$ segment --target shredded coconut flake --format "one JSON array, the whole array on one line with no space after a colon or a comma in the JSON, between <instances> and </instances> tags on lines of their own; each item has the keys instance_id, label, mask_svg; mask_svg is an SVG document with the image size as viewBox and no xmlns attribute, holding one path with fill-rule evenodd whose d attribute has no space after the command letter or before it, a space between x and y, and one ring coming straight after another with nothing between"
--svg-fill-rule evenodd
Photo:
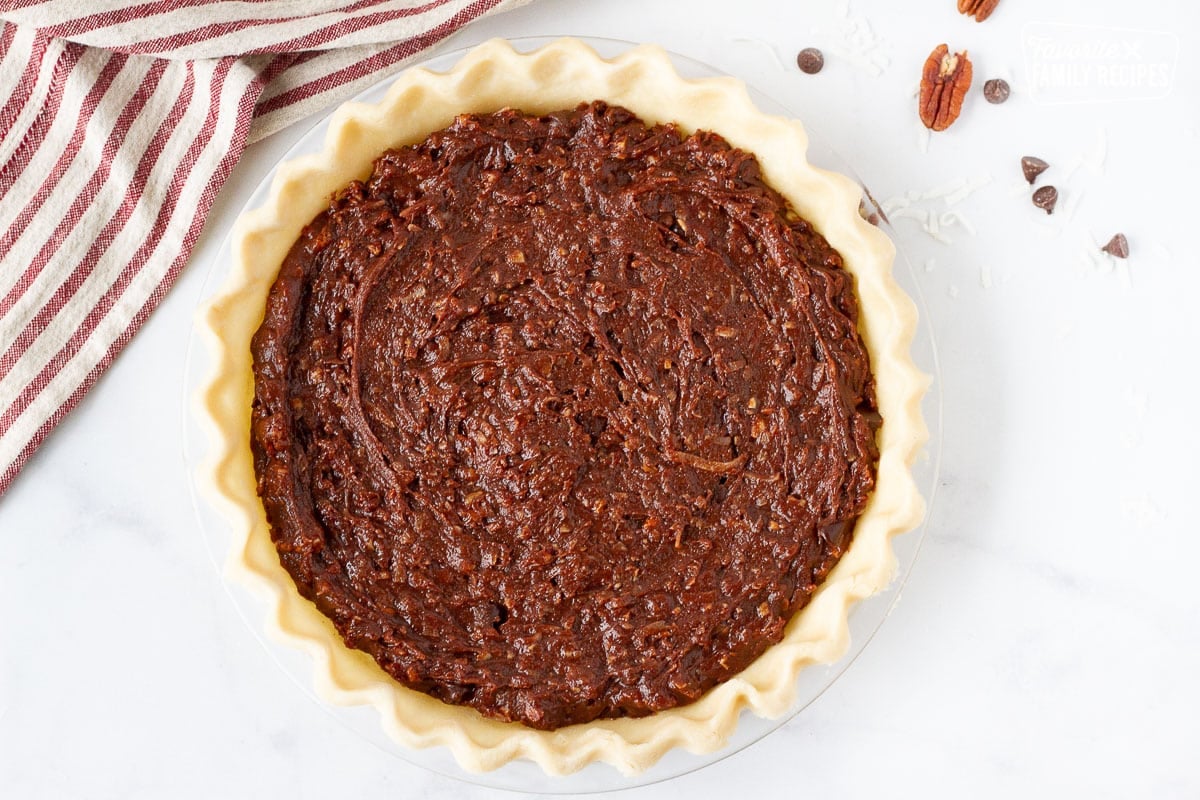
<instances>
[{"instance_id":1,"label":"shredded coconut flake","mask_svg":"<svg viewBox=\"0 0 1200 800\"><path fill-rule=\"evenodd\" d=\"M933 239L944 244L953 244L952 239L941 232L940 224L938 215L934 212L923 211L924 219L922 226L923 230Z\"/></svg>"},{"instance_id":2,"label":"shredded coconut flake","mask_svg":"<svg viewBox=\"0 0 1200 800\"><path fill-rule=\"evenodd\" d=\"M1077 156L1071 160L1063 170L1062 179L1063 183L1069 182L1075 173L1084 165L1085 161L1083 157Z\"/></svg>"},{"instance_id":3,"label":"shredded coconut flake","mask_svg":"<svg viewBox=\"0 0 1200 800\"><path fill-rule=\"evenodd\" d=\"M883 40L874 33L867 18L859 14L851 14L848 4L839 8L841 19L834 27L830 51L878 77L890 63L890 59L882 50Z\"/></svg>"},{"instance_id":4,"label":"shredded coconut flake","mask_svg":"<svg viewBox=\"0 0 1200 800\"><path fill-rule=\"evenodd\" d=\"M976 191L992 182L994 177L988 173L983 175L964 181L962 187L946 195L944 200L947 207L951 207L959 204Z\"/></svg>"},{"instance_id":5,"label":"shredded coconut flake","mask_svg":"<svg viewBox=\"0 0 1200 800\"><path fill-rule=\"evenodd\" d=\"M1100 249L1100 245L1089 236L1082 252L1092 272L1099 272L1102 274L1110 274L1113 270L1113 263L1114 259L1106 254Z\"/></svg>"},{"instance_id":6,"label":"shredded coconut flake","mask_svg":"<svg viewBox=\"0 0 1200 800\"><path fill-rule=\"evenodd\" d=\"M1078 258L1075 262L1079 265L1078 274L1085 277L1099 268L1091 254L1088 250L1081 250Z\"/></svg>"},{"instance_id":7,"label":"shredded coconut flake","mask_svg":"<svg viewBox=\"0 0 1200 800\"><path fill-rule=\"evenodd\" d=\"M1108 145L1106 128L1099 128L1097 144L1093 148L1084 158L1085 163L1089 169L1098 174L1103 174L1107 156Z\"/></svg>"},{"instance_id":8,"label":"shredded coconut flake","mask_svg":"<svg viewBox=\"0 0 1200 800\"><path fill-rule=\"evenodd\" d=\"M1112 259L1117 261L1116 270L1124 287L1131 290L1133 287L1132 275L1127 261L1123 259L1120 260Z\"/></svg>"},{"instance_id":9,"label":"shredded coconut flake","mask_svg":"<svg viewBox=\"0 0 1200 800\"><path fill-rule=\"evenodd\" d=\"M788 71L788 68L774 45L766 40L756 38L744 37L740 37L731 40L736 43L740 43L751 44L768 53L778 69L784 72Z\"/></svg>"},{"instance_id":10,"label":"shredded coconut flake","mask_svg":"<svg viewBox=\"0 0 1200 800\"><path fill-rule=\"evenodd\" d=\"M986 290L990 290L993 285L990 265L980 265L980 285Z\"/></svg>"},{"instance_id":11,"label":"shredded coconut flake","mask_svg":"<svg viewBox=\"0 0 1200 800\"><path fill-rule=\"evenodd\" d=\"M1083 193L1076 191L1066 192L1059 209L1063 217L1063 225L1069 224L1074 218Z\"/></svg>"},{"instance_id":12,"label":"shredded coconut flake","mask_svg":"<svg viewBox=\"0 0 1200 800\"><path fill-rule=\"evenodd\" d=\"M835 7L836 20L829 34L831 52L874 75L880 75L889 64L890 60L884 51L885 41L875 34L867 18L860 14L852 13L849 0L840 0Z\"/></svg>"},{"instance_id":13,"label":"shredded coconut flake","mask_svg":"<svg viewBox=\"0 0 1200 800\"><path fill-rule=\"evenodd\" d=\"M928 212L910 206L906 204L898 207L893 211L887 212L889 217L893 219L911 219L919 221L923 224L927 218Z\"/></svg>"},{"instance_id":14,"label":"shredded coconut flake","mask_svg":"<svg viewBox=\"0 0 1200 800\"><path fill-rule=\"evenodd\" d=\"M924 200L944 198L961 190L970 182L964 179L961 179L917 193L919 199Z\"/></svg>"},{"instance_id":15,"label":"shredded coconut flake","mask_svg":"<svg viewBox=\"0 0 1200 800\"><path fill-rule=\"evenodd\" d=\"M945 244L952 244L952 239L944 233L946 228L957 226L973 237L977 232L976 228L962 212L953 208L978 189L991 183L993 179L989 173L978 176L958 180L925 190L911 189L901 195L885 199L879 206L891 220L910 219L917 221L930 237ZM944 206L947 210L940 210L937 206Z\"/></svg>"},{"instance_id":16,"label":"shredded coconut flake","mask_svg":"<svg viewBox=\"0 0 1200 800\"><path fill-rule=\"evenodd\" d=\"M1133 523L1140 530L1146 530L1162 521L1166 517L1161 509L1156 505L1147 493L1123 498L1121 502L1121 513L1124 519Z\"/></svg>"},{"instance_id":17,"label":"shredded coconut flake","mask_svg":"<svg viewBox=\"0 0 1200 800\"><path fill-rule=\"evenodd\" d=\"M969 235L974 236L977 232L975 227L961 212L955 211L947 211L942 214L940 218L940 225L944 227L956 224L965 230Z\"/></svg>"},{"instance_id":18,"label":"shredded coconut flake","mask_svg":"<svg viewBox=\"0 0 1200 800\"><path fill-rule=\"evenodd\" d=\"M1133 410L1137 419L1144 419L1147 415L1149 407L1149 400L1146 392L1136 388L1131 388L1128 393L1129 403Z\"/></svg>"}]
</instances>

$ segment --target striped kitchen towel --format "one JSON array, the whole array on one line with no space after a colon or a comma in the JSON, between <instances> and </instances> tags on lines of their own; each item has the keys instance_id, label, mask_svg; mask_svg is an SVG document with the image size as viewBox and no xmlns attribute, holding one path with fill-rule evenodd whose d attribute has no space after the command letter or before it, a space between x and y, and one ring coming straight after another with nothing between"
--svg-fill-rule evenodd
<instances>
[{"instance_id":1,"label":"striped kitchen towel","mask_svg":"<svg viewBox=\"0 0 1200 800\"><path fill-rule=\"evenodd\" d=\"M55 425L75 406L164 296L185 264L217 194L247 144L361 90L476 18L528 2L522 0L51 0L0 0L0 495Z\"/></svg>"}]
</instances>

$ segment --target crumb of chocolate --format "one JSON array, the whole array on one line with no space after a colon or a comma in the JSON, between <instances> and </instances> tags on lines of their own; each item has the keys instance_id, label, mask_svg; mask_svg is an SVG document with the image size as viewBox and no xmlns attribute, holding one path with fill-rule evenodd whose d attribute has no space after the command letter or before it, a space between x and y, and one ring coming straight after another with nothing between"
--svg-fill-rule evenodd
<instances>
[{"instance_id":1,"label":"crumb of chocolate","mask_svg":"<svg viewBox=\"0 0 1200 800\"><path fill-rule=\"evenodd\" d=\"M1021 159L1021 164L1024 175L1028 183L1032 185L1041 174L1049 168L1049 164L1045 161L1039 158L1031 156L1026 156Z\"/></svg>"},{"instance_id":2,"label":"crumb of chocolate","mask_svg":"<svg viewBox=\"0 0 1200 800\"><path fill-rule=\"evenodd\" d=\"M1102 247L1102 251L1118 259L1126 259L1129 255L1129 244L1126 236L1122 233L1116 233L1107 244Z\"/></svg>"},{"instance_id":3,"label":"crumb of chocolate","mask_svg":"<svg viewBox=\"0 0 1200 800\"><path fill-rule=\"evenodd\" d=\"M797 64L800 70L806 74L812 75L818 73L823 69L824 63L824 57L822 51L814 47L809 47L800 51L797 56Z\"/></svg>"},{"instance_id":4,"label":"crumb of chocolate","mask_svg":"<svg viewBox=\"0 0 1200 800\"><path fill-rule=\"evenodd\" d=\"M1058 190L1053 186L1045 186L1038 189L1033 193L1032 200L1033 204L1037 207L1044 210L1048 215L1053 213L1058 200Z\"/></svg>"},{"instance_id":5,"label":"crumb of chocolate","mask_svg":"<svg viewBox=\"0 0 1200 800\"><path fill-rule=\"evenodd\" d=\"M1011 86L1003 79L996 78L985 81L983 88L983 93L986 100L992 104L1002 104L1008 100L1011 93Z\"/></svg>"}]
</instances>

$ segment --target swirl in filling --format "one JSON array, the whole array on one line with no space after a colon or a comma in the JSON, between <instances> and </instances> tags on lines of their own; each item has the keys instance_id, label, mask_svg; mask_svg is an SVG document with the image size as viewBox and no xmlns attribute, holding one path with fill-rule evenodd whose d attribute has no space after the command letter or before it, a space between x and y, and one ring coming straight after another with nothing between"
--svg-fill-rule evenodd
<instances>
[{"instance_id":1,"label":"swirl in filling","mask_svg":"<svg viewBox=\"0 0 1200 800\"><path fill-rule=\"evenodd\" d=\"M548 730L601 717L643 715L693 701L773 645L846 548L874 482L878 419L851 278L837 253L764 182L757 161L710 132L684 136L673 126L648 126L624 109L596 103L538 118L511 111L461 118L418 145L386 152L368 180L351 184L306 228L282 266L253 344L256 389L251 436L260 490L282 564L346 640L407 686L492 716Z\"/></svg>"}]
</instances>

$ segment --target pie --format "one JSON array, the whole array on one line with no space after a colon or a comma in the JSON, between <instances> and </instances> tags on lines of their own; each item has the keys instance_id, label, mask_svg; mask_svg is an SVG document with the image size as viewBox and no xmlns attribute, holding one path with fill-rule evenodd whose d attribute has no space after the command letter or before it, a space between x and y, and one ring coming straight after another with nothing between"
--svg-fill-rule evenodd
<instances>
[{"instance_id":1,"label":"pie","mask_svg":"<svg viewBox=\"0 0 1200 800\"><path fill-rule=\"evenodd\" d=\"M478 47L447 75L409 70L378 107L349 103L335 114L323 152L281 166L267 203L238 221L233 276L206 316L220 363L203 402L219 443L206 477L245 538L231 561L239 576L270 592L280 633L318 655L320 693L337 702L373 702L393 736L406 745L446 744L466 768L481 771L521 756L561 773L601 759L634 773L675 745L698 751L721 746L743 706L770 717L787 710L801 666L835 659L845 647L848 605L885 585L894 567L889 537L915 525L923 510L908 469L925 436L917 405L926 383L906 354L916 315L891 278L891 243L858 214L859 186L806 164L800 125L760 114L732 80L683 81L660 50L641 48L606 62L579 42L563 40L523 56L501 41Z\"/></svg>"}]
</instances>

